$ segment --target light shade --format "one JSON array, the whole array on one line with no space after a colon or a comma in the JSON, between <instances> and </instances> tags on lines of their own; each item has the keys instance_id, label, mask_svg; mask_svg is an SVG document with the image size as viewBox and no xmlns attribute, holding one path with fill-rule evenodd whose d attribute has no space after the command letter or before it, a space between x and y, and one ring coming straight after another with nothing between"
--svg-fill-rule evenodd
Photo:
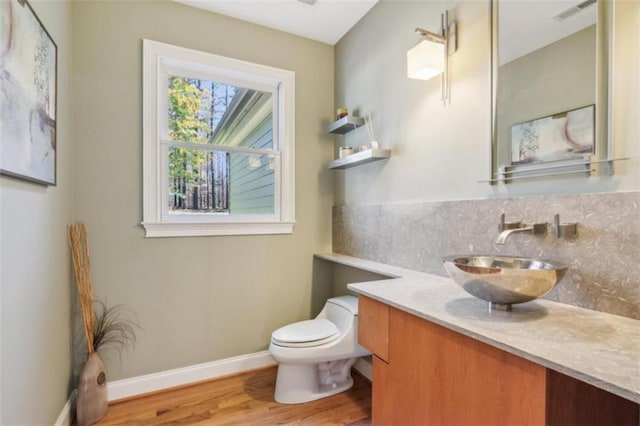
<instances>
[{"instance_id":1,"label":"light shade","mask_svg":"<svg viewBox=\"0 0 640 426\"><path fill-rule=\"evenodd\" d=\"M423 40L416 46L407 52L407 74L409 78L428 80L440 74L444 71L444 43L427 40Z\"/></svg>"}]
</instances>

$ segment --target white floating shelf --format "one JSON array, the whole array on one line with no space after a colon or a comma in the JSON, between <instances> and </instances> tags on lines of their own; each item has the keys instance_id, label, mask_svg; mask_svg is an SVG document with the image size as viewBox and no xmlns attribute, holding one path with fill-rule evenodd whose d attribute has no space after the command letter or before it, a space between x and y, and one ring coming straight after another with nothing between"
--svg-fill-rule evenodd
<instances>
[{"instance_id":1,"label":"white floating shelf","mask_svg":"<svg viewBox=\"0 0 640 426\"><path fill-rule=\"evenodd\" d=\"M352 131L365 124L365 120L359 117L347 115L331 124L327 127L327 133L338 134L344 134L348 132Z\"/></svg>"},{"instance_id":2,"label":"white floating shelf","mask_svg":"<svg viewBox=\"0 0 640 426\"><path fill-rule=\"evenodd\" d=\"M387 149L370 149L364 151L358 152L342 158L337 159L329 163L328 168L331 169L344 169L375 161L388 159L391 155L391 151Z\"/></svg>"}]
</instances>

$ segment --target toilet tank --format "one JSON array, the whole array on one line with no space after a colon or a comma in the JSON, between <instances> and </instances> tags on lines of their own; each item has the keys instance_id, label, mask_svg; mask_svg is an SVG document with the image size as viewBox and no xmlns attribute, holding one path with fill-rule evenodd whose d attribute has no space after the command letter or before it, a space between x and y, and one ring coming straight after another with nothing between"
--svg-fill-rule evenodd
<instances>
[{"instance_id":1,"label":"toilet tank","mask_svg":"<svg viewBox=\"0 0 640 426\"><path fill-rule=\"evenodd\" d=\"M356 296L347 295L328 299L323 310L318 317L320 318L324 317L334 323L340 331L344 332L353 326L354 322L357 321L358 309L358 300Z\"/></svg>"}]
</instances>

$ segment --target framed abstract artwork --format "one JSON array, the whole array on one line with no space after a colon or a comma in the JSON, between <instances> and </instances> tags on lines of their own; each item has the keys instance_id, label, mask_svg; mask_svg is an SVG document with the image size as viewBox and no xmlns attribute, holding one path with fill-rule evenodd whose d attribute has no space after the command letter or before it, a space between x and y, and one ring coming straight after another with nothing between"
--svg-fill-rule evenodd
<instances>
[{"instance_id":1,"label":"framed abstract artwork","mask_svg":"<svg viewBox=\"0 0 640 426\"><path fill-rule=\"evenodd\" d=\"M595 127L595 104L559 113L553 115L516 124L511 127L511 163L515 165L535 163L581 158L585 155L594 153Z\"/></svg>"},{"instance_id":2,"label":"framed abstract artwork","mask_svg":"<svg viewBox=\"0 0 640 426\"><path fill-rule=\"evenodd\" d=\"M57 86L57 46L29 4L26 0L1 0L0 5L0 173L46 185L56 185L56 108Z\"/></svg>"}]
</instances>

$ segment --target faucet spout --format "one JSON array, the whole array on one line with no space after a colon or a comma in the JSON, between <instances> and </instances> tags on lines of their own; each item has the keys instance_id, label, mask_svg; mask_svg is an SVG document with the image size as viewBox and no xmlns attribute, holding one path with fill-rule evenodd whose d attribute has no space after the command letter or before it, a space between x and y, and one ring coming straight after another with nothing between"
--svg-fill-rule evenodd
<instances>
[{"instance_id":1,"label":"faucet spout","mask_svg":"<svg viewBox=\"0 0 640 426\"><path fill-rule=\"evenodd\" d=\"M500 245L504 245L507 239L511 234L524 232L533 234L534 235L545 235L547 232L547 223L535 223L533 224L523 224L523 226L519 228L512 229L508 229L501 232L496 239L495 243Z\"/></svg>"},{"instance_id":2,"label":"faucet spout","mask_svg":"<svg viewBox=\"0 0 640 426\"><path fill-rule=\"evenodd\" d=\"M495 243L500 245L504 245L507 239L512 233L525 232L533 232L534 228L532 224L531 226L521 227L523 228L510 229L502 231L498 236L495 241Z\"/></svg>"}]
</instances>

